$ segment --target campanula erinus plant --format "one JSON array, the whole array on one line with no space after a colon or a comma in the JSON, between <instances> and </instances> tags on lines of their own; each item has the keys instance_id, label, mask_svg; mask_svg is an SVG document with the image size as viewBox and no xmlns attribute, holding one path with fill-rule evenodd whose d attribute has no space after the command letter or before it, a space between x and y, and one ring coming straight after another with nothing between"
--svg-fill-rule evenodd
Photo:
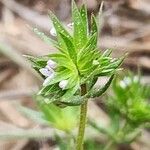
<instances>
[{"instance_id":1,"label":"campanula erinus plant","mask_svg":"<svg viewBox=\"0 0 150 150\"><path fill-rule=\"evenodd\" d=\"M41 89L38 94L46 98L46 104L52 103L60 107L81 105L80 118L79 129L77 138L76 143L76 149L79 150L83 149L83 143L85 127L86 123L87 105L88 99L100 96L105 92L111 83L115 73L119 68L125 56L118 58L113 58L110 56L112 51L111 49L106 50L103 54L98 48L97 44L99 32L99 20L92 14L90 23L88 23L87 10L86 5L83 5L79 10L74 1L72 1L72 22L65 27L63 25L52 12L49 12L49 16L53 24L54 28L51 29L50 32L52 36L56 36L56 40L54 40L42 33L37 28L33 29L36 34L47 43L54 46L58 51L55 53L44 56L35 57L31 56L27 56L32 63L35 70L42 76L44 80L43 85ZM94 85L100 76L109 76L108 82L101 88L95 88Z\"/></svg>"}]
</instances>

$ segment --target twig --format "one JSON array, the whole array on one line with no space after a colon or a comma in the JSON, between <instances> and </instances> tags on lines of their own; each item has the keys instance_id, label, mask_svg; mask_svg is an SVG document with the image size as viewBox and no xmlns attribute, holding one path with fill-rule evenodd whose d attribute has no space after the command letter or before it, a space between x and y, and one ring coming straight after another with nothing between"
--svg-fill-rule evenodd
<instances>
[{"instance_id":1,"label":"twig","mask_svg":"<svg viewBox=\"0 0 150 150\"><path fill-rule=\"evenodd\" d=\"M19 90L10 90L2 92L1 90L0 95L0 101L8 99L10 100L17 99L24 96L26 97L31 96L36 92L37 92L38 88L37 87L34 87L30 88L21 90L17 89Z\"/></svg>"},{"instance_id":2,"label":"twig","mask_svg":"<svg viewBox=\"0 0 150 150\"><path fill-rule=\"evenodd\" d=\"M26 129L19 128L11 125L8 125L8 127L5 127L5 124L7 125L7 123L0 122L0 125L4 127L0 129L0 140L4 140L25 139L37 139L50 138L54 137L56 132L57 132L58 135L58 133L57 130L52 129L48 128L42 129L40 128ZM59 135L63 137L64 135L65 137L64 133L63 133L59 131Z\"/></svg>"},{"instance_id":3,"label":"twig","mask_svg":"<svg viewBox=\"0 0 150 150\"><path fill-rule=\"evenodd\" d=\"M13 69L8 69L10 70L6 70L1 73L0 74L0 86L8 79L10 79L12 75L13 75L17 72Z\"/></svg>"},{"instance_id":4,"label":"twig","mask_svg":"<svg viewBox=\"0 0 150 150\"><path fill-rule=\"evenodd\" d=\"M21 57L21 54L12 48L13 47L7 46L9 45L5 43L0 41L0 53L1 53L6 56L12 60L18 65L26 69L34 75L35 75L35 76L39 81L43 81L42 80L38 74L31 68L30 64L27 63L27 60L24 59L22 55Z\"/></svg>"}]
</instances>

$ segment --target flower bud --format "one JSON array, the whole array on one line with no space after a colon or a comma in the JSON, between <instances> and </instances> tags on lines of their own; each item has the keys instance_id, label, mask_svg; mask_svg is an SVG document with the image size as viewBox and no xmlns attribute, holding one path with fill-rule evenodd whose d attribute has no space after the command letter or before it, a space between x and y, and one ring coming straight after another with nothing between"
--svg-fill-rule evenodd
<instances>
[{"instance_id":1,"label":"flower bud","mask_svg":"<svg viewBox=\"0 0 150 150\"><path fill-rule=\"evenodd\" d=\"M47 67L49 67L53 69L55 69L57 67L57 63L52 60L48 60L47 65Z\"/></svg>"},{"instance_id":2,"label":"flower bud","mask_svg":"<svg viewBox=\"0 0 150 150\"><path fill-rule=\"evenodd\" d=\"M53 28L55 27L51 28L50 33L52 36L57 36L57 34L55 28Z\"/></svg>"},{"instance_id":3,"label":"flower bud","mask_svg":"<svg viewBox=\"0 0 150 150\"><path fill-rule=\"evenodd\" d=\"M45 76L46 77L52 76L50 75L53 73L52 69L50 70L47 68L42 68L38 71L42 72L40 73Z\"/></svg>"},{"instance_id":4,"label":"flower bud","mask_svg":"<svg viewBox=\"0 0 150 150\"><path fill-rule=\"evenodd\" d=\"M66 87L68 83L68 80L62 80L61 82L60 80L59 86L63 91Z\"/></svg>"}]
</instances>

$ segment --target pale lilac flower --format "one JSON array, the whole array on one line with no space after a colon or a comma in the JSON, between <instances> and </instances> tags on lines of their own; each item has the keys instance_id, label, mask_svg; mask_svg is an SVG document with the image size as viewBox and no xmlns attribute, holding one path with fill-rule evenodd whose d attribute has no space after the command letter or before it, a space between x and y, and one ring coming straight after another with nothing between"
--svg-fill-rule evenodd
<instances>
[{"instance_id":1,"label":"pale lilac flower","mask_svg":"<svg viewBox=\"0 0 150 150\"><path fill-rule=\"evenodd\" d=\"M48 68L42 68L38 71L42 72L40 73L46 77L49 77L53 72L52 68L50 71Z\"/></svg>"},{"instance_id":2,"label":"pale lilac flower","mask_svg":"<svg viewBox=\"0 0 150 150\"><path fill-rule=\"evenodd\" d=\"M55 27L51 28L50 33L52 36L57 36L57 34L55 28L53 28Z\"/></svg>"},{"instance_id":3,"label":"pale lilac flower","mask_svg":"<svg viewBox=\"0 0 150 150\"><path fill-rule=\"evenodd\" d=\"M47 65L49 67L53 69L55 69L57 67L57 63L52 60L48 60Z\"/></svg>"},{"instance_id":4,"label":"pale lilac flower","mask_svg":"<svg viewBox=\"0 0 150 150\"><path fill-rule=\"evenodd\" d=\"M60 80L59 87L63 90L64 90L68 84L68 80L62 80L61 82Z\"/></svg>"},{"instance_id":5,"label":"pale lilac flower","mask_svg":"<svg viewBox=\"0 0 150 150\"><path fill-rule=\"evenodd\" d=\"M47 86L52 79L53 79L55 74L54 73L54 72L44 80L43 86Z\"/></svg>"},{"instance_id":6,"label":"pale lilac flower","mask_svg":"<svg viewBox=\"0 0 150 150\"><path fill-rule=\"evenodd\" d=\"M66 25L68 26L67 27L71 28L72 30L74 23L70 23Z\"/></svg>"},{"instance_id":7,"label":"pale lilac flower","mask_svg":"<svg viewBox=\"0 0 150 150\"><path fill-rule=\"evenodd\" d=\"M57 63L52 60L48 60L47 62L47 66L46 64L45 68L42 68L38 71L42 72L40 73L46 77L46 79L44 81L43 86L47 86L49 84L50 80L52 80L54 78L55 72L53 69L55 69L57 67Z\"/></svg>"}]
</instances>

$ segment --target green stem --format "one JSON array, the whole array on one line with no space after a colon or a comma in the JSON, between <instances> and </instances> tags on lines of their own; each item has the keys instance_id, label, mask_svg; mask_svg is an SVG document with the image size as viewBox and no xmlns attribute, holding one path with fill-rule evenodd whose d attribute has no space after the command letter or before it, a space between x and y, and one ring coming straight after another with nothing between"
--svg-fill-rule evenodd
<instances>
[{"instance_id":1,"label":"green stem","mask_svg":"<svg viewBox=\"0 0 150 150\"><path fill-rule=\"evenodd\" d=\"M84 138L85 129L87 118L86 120L87 116L86 118L87 114L87 101L81 105L80 112L80 120L78 133L76 146L76 150L83 150ZM86 85L84 84L85 85L81 85L81 95L85 95L87 91L86 89Z\"/></svg>"}]
</instances>

